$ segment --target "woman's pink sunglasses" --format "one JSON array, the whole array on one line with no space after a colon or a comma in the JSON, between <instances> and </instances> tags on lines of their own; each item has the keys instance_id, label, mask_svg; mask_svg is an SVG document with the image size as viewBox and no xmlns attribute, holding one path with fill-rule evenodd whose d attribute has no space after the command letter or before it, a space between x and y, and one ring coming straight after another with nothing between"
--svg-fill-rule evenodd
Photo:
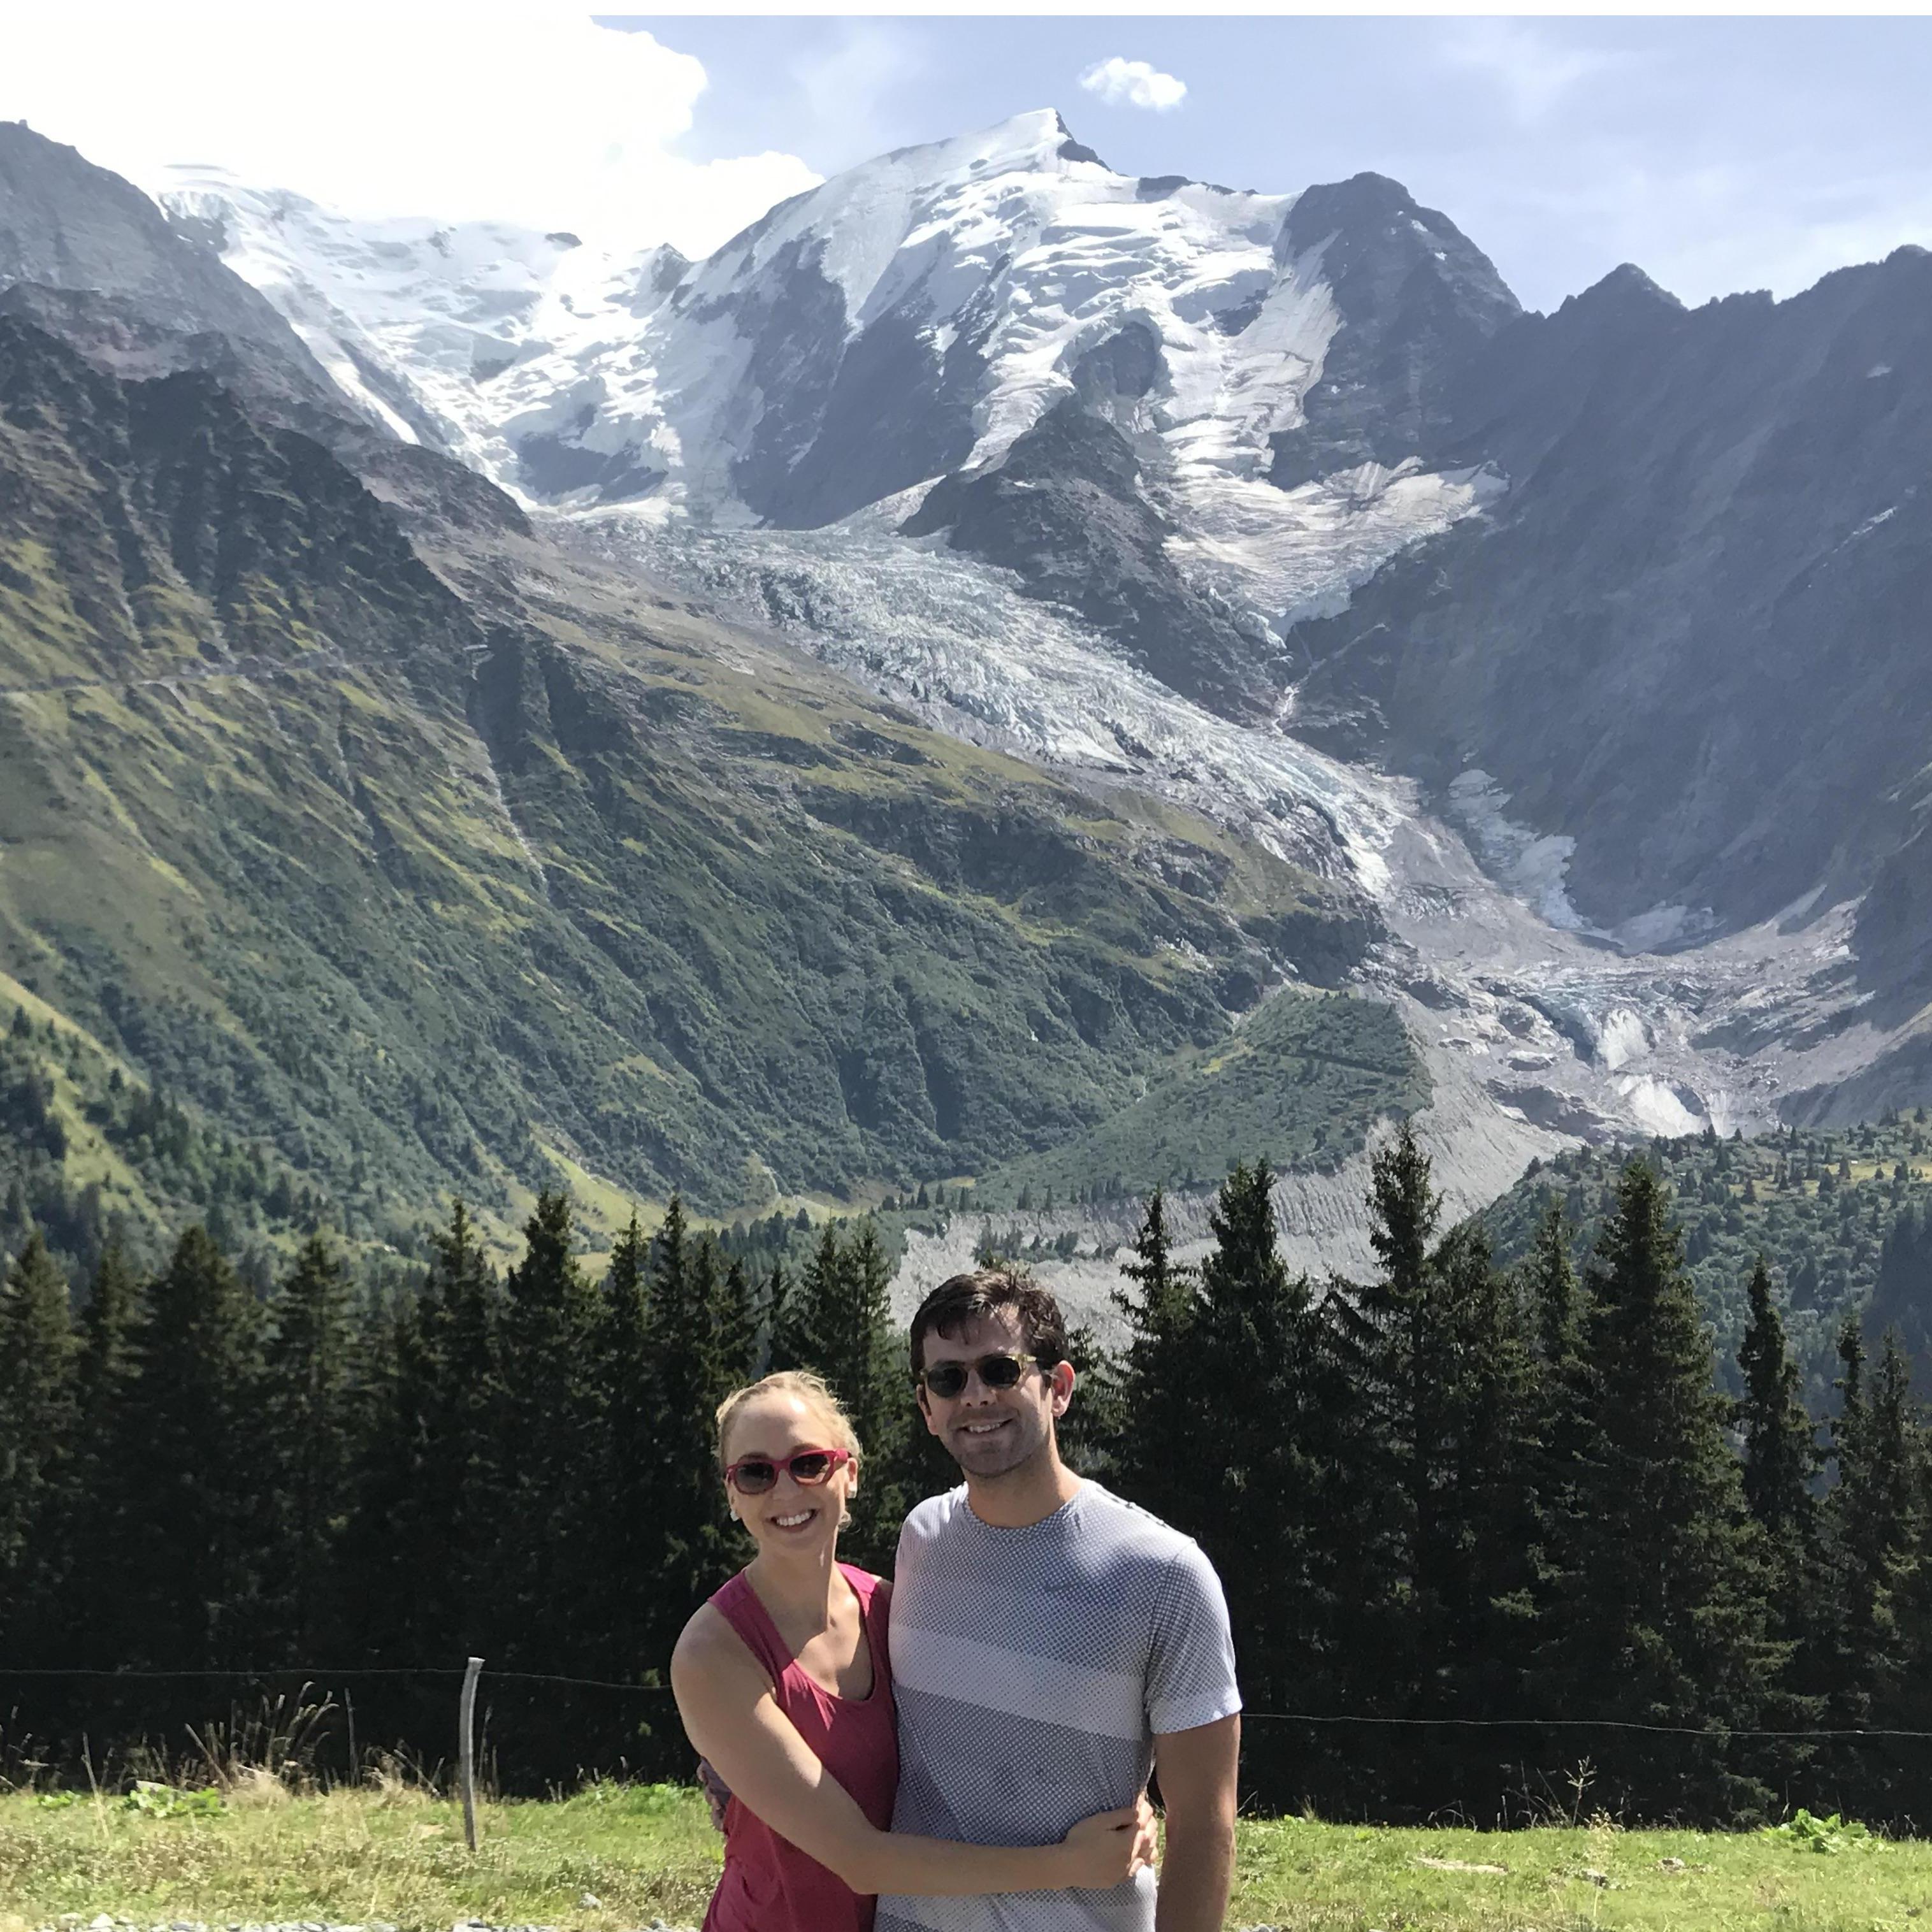
<instances>
[{"instance_id":1,"label":"woman's pink sunglasses","mask_svg":"<svg viewBox=\"0 0 1932 1932\"><path fill-rule=\"evenodd\" d=\"M724 1472L727 1482L746 1495L766 1492L774 1486L782 1470L788 1473L800 1486L814 1486L824 1484L836 1470L853 1460L850 1452L842 1449L806 1448L781 1459L755 1456L744 1458L728 1466Z\"/></svg>"}]
</instances>

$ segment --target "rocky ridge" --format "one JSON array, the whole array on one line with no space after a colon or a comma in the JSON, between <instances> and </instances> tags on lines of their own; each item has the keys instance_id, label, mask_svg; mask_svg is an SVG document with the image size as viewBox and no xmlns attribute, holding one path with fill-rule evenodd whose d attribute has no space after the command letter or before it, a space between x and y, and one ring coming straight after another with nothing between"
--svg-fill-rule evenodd
<instances>
[{"instance_id":1,"label":"rocky ridge","mask_svg":"<svg viewBox=\"0 0 1932 1932\"><path fill-rule=\"evenodd\" d=\"M1044 113L872 162L777 208L705 262L594 256L569 236L418 224L365 231L290 198L203 177L170 192L172 240L244 268L391 449L457 450L522 496L550 541L646 598L706 611L774 650L801 648L926 726L986 753L1022 758L1111 811L1182 808L1322 885L1321 916L1289 952L1304 977L1341 974L1400 1011L1427 1065L1437 1138L1472 1150L1464 1186L1494 1191L1506 1163L1582 1136L1742 1126L1910 1096L1929 1060L1917 1018L1932 896L1918 884L1911 482L1915 256L1835 278L1792 304L1741 298L1690 314L1630 269L1548 317L1527 316L1454 224L1374 175L1276 196L1114 173ZM438 542L438 568L492 609L516 607L512 542ZM836 830L882 836L876 811L819 794ZM1848 760L1862 718L1884 714L1881 758ZM1801 837L1773 782L1786 742Z\"/></svg>"},{"instance_id":2,"label":"rocky ridge","mask_svg":"<svg viewBox=\"0 0 1932 1932\"><path fill-rule=\"evenodd\" d=\"M1034 595L1084 608L1134 660L1236 715L1265 713L1280 614L1331 603L1404 546L1469 514L1498 487L1479 465L1431 471L1415 460L1446 364L1517 311L1487 260L1442 217L1376 176L1294 196L1117 174L1046 110L865 164L778 207L704 262L596 254L574 240L489 225L351 224L290 196L244 188L206 172L158 185L171 215L274 300L322 361L398 430L458 452L532 505L640 504L650 518L816 529L944 478L912 526L1018 572ZM1017 490L1053 528L1042 533L1000 508Z\"/></svg>"},{"instance_id":3,"label":"rocky ridge","mask_svg":"<svg viewBox=\"0 0 1932 1932\"><path fill-rule=\"evenodd\" d=\"M1083 1130L1178 1051L1202 1047L1303 956L1356 957L1368 934L1348 893L1192 815L1102 803L1007 757L962 747L818 667L510 526L416 533L319 442L260 418L202 370L124 382L33 323L0 317L0 730L10 852L0 885L1 994L80 1024L107 1055L233 1133L268 1139L371 1237L409 1243L411 1219L453 1187L512 1214L517 1192L561 1171L582 1188L592 1228L672 1189L722 1209L975 1168ZM137 1198L132 1177L110 1179L101 1215Z\"/></svg>"}]
</instances>

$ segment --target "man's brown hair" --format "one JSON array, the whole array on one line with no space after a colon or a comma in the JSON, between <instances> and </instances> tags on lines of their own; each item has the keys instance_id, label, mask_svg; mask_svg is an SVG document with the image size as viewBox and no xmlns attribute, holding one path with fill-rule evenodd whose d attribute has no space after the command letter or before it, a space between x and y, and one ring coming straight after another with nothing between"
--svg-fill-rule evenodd
<instances>
[{"instance_id":1,"label":"man's brown hair","mask_svg":"<svg viewBox=\"0 0 1932 1932\"><path fill-rule=\"evenodd\" d=\"M956 1340L968 1322L1010 1309L1015 1313L1026 1349L1045 1371L1068 1358L1068 1338L1065 1317L1054 1294L1022 1272L1008 1268L988 1268L958 1274L940 1283L928 1294L912 1319L909 1336L911 1369L916 1382L923 1372L923 1343L930 1333Z\"/></svg>"}]
</instances>

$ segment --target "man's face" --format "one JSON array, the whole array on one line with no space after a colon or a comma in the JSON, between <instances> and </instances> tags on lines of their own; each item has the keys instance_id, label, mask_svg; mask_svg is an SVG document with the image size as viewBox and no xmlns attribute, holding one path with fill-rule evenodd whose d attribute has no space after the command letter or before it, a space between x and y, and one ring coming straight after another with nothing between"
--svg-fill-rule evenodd
<instances>
[{"instance_id":1,"label":"man's face","mask_svg":"<svg viewBox=\"0 0 1932 1932\"><path fill-rule=\"evenodd\" d=\"M923 1366L928 1372L942 1360L974 1364L992 1354L1005 1354L1025 1357L1028 1366L1016 1387L989 1389L975 1369L956 1397L942 1397L922 1382L917 1398L929 1429L970 1478L996 1478L1016 1471L1040 1454L1052 1439L1054 1421L1068 1407L1075 1374L1064 1362L1046 1372L1033 1363L1016 1316L1007 1309L969 1321L955 1336L928 1334L923 1341Z\"/></svg>"}]
</instances>

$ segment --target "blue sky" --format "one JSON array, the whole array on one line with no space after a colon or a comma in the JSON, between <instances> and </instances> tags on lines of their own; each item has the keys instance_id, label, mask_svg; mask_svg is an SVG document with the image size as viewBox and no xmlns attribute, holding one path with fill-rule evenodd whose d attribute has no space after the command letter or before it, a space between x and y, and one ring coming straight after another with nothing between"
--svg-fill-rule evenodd
<instances>
[{"instance_id":1,"label":"blue sky","mask_svg":"<svg viewBox=\"0 0 1932 1932\"><path fill-rule=\"evenodd\" d=\"M1078 136L1124 172L1174 173L1279 192L1370 169L1396 177L1470 234L1528 304L1547 308L1630 259L1691 302L1748 287L1790 295L1832 268L1932 238L1932 21L1910 19L705 17L640 16L664 46L698 57L708 79L679 148L698 160L777 148L827 174L889 148L943 136L1040 106L1058 106ZM1079 75L1111 57L1143 62L1185 84L1185 98L1166 111L1109 103L1080 86Z\"/></svg>"},{"instance_id":2,"label":"blue sky","mask_svg":"<svg viewBox=\"0 0 1932 1932\"><path fill-rule=\"evenodd\" d=\"M705 254L782 197L884 149L968 131L1030 109L1058 106L1078 136L1124 172L1190 176L1281 193L1370 169L1395 176L1463 228L1529 304L1548 309L1628 259L1693 303L1747 288L1792 295L1830 269L1932 239L1932 21L1912 18L645 16L626 26L550 0L348 0L337 10L176 0L164 7L90 8L10 9L0 108L152 190L168 186L171 164L218 164L246 185L292 190L356 215L500 220L634 248L664 241ZM1081 78L1109 61L1142 76L1110 98Z\"/></svg>"}]
</instances>

